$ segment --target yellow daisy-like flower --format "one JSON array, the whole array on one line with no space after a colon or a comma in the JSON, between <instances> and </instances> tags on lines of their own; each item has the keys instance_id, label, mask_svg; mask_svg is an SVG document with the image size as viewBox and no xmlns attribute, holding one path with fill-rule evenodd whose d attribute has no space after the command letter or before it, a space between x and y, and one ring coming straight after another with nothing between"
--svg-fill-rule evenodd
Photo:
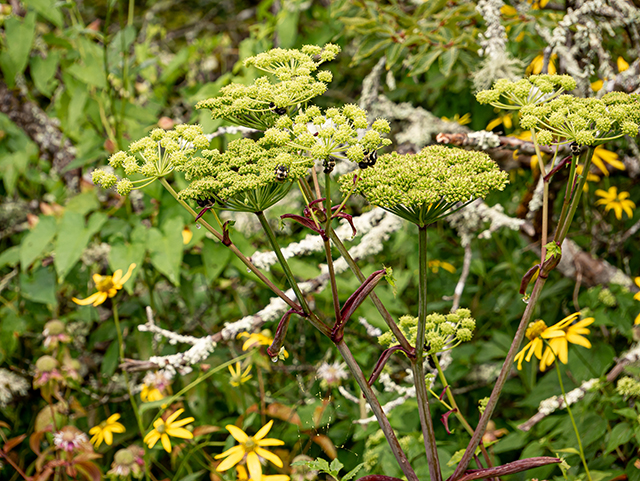
<instances>
[{"instance_id":1,"label":"yellow daisy-like flower","mask_svg":"<svg viewBox=\"0 0 640 481\"><path fill-rule=\"evenodd\" d=\"M290 481L290 477L287 475L262 475L261 481ZM248 474L246 469L241 465L236 466L237 476L237 481L246 481L254 478L248 478Z\"/></svg>"},{"instance_id":2,"label":"yellow daisy-like flower","mask_svg":"<svg viewBox=\"0 0 640 481\"><path fill-rule=\"evenodd\" d=\"M235 387L238 387L253 377L249 374L252 368L252 365L249 365L243 373L242 368L240 362L236 362L235 368L231 365L227 366L231 374L230 384Z\"/></svg>"},{"instance_id":3,"label":"yellow daisy-like flower","mask_svg":"<svg viewBox=\"0 0 640 481\"><path fill-rule=\"evenodd\" d=\"M279 446L284 444L283 441L273 438L265 438L273 424L273 420L271 420L257 432L255 436L251 437L246 434L243 430L233 425L229 425L225 426L232 436L239 444L216 456L215 459L220 459L225 458L216 469L219 472L223 472L236 465L246 457L246 464L252 480L262 480L262 469L260 458L261 457L271 462L278 467L283 467L283 462L277 455L263 448L269 446Z\"/></svg>"},{"instance_id":4,"label":"yellow daisy-like flower","mask_svg":"<svg viewBox=\"0 0 640 481\"><path fill-rule=\"evenodd\" d=\"M251 348L257 347L261 345L270 346L274 339L262 333L254 333L242 332L237 335L237 339L247 338L242 347L242 350L245 351Z\"/></svg>"},{"instance_id":5,"label":"yellow daisy-like flower","mask_svg":"<svg viewBox=\"0 0 640 481\"><path fill-rule=\"evenodd\" d=\"M544 65L544 54L541 53L534 58L526 69L526 74L529 75L533 74L536 75L541 73L543 69ZM555 63L557 59L557 54L552 54L549 60L548 69L548 74L552 75L556 73L556 68Z\"/></svg>"},{"instance_id":6,"label":"yellow daisy-like flower","mask_svg":"<svg viewBox=\"0 0 640 481\"><path fill-rule=\"evenodd\" d=\"M118 290L122 289L124 284L131 276L133 269L137 266L133 262L129 267L127 272L123 277L123 271L120 269L116 270L112 276L104 276L97 274L93 274L93 280L96 286L97 292L85 299L71 298L75 303L83 306L91 304L97 306L105 302L106 298L111 298L116 295Z\"/></svg>"},{"instance_id":7,"label":"yellow daisy-like flower","mask_svg":"<svg viewBox=\"0 0 640 481\"><path fill-rule=\"evenodd\" d=\"M437 273L440 268L441 268L451 273L455 273L456 269L453 265L445 261L435 260L432 260L428 261L428 266L432 271L433 273Z\"/></svg>"},{"instance_id":8,"label":"yellow daisy-like flower","mask_svg":"<svg viewBox=\"0 0 640 481\"><path fill-rule=\"evenodd\" d=\"M543 320L537 320L529 324L525 334L527 338L530 342L515 356L514 361L518 362L517 368L521 371L523 359L529 362L534 354L539 359L541 360L544 343L544 339L551 339L559 337L565 337L565 333L562 328L568 323L572 322L580 313L575 313L549 328Z\"/></svg>"},{"instance_id":9,"label":"yellow daisy-like flower","mask_svg":"<svg viewBox=\"0 0 640 481\"><path fill-rule=\"evenodd\" d=\"M507 129L511 129L513 126L513 118L511 113L506 113L504 114L499 114L499 117L489 122L485 130L490 131L502 124Z\"/></svg>"},{"instance_id":10,"label":"yellow daisy-like flower","mask_svg":"<svg viewBox=\"0 0 640 481\"><path fill-rule=\"evenodd\" d=\"M154 423L154 429L145 435L143 442L147 444L149 448L153 448L159 439L163 447L168 453L171 453L172 448L169 436L185 439L193 439L193 434L182 426L194 421L194 417L190 417L179 420L176 419L185 411L181 408L170 415L165 421L159 417Z\"/></svg>"},{"instance_id":11,"label":"yellow daisy-like flower","mask_svg":"<svg viewBox=\"0 0 640 481\"><path fill-rule=\"evenodd\" d=\"M164 398L164 396L158 388L154 386L148 386L147 384L143 384L142 389L140 393L140 397L143 402L152 402L160 400Z\"/></svg>"},{"instance_id":12,"label":"yellow daisy-like flower","mask_svg":"<svg viewBox=\"0 0 640 481\"><path fill-rule=\"evenodd\" d=\"M597 146L594 151L592 158L592 162L605 176L609 176L609 172L605 164L608 164L615 168L619 170L625 170L625 164L619 160L619 156L614 152L610 151L606 149L602 146Z\"/></svg>"},{"instance_id":13,"label":"yellow daisy-like flower","mask_svg":"<svg viewBox=\"0 0 640 481\"><path fill-rule=\"evenodd\" d=\"M120 419L121 415L116 413L112 415L106 420L95 426L89 430L89 434L93 435L90 441L96 448L100 446L103 441L110 446L113 442L113 433L124 433L126 430L122 423L116 422Z\"/></svg>"},{"instance_id":14,"label":"yellow daisy-like flower","mask_svg":"<svg viewBox=\"0 0 640 481\"><path fill-rule=\"evenodd\" d=\"M465 125L471 123L471 117L470 113L467 113L461 116L460 115L456 113L453 118L449 119L449 118L445 116L441 117L442 120L452 122L458 123L460 125Z\"/></svg>"},{"instance_id":15,"label":"yellow daisy-like flower","mask_svg":"<svg viewBox=\"0 0 640 481\"><path fill-rule=\"evenodd\" d=\"M596 205L605 205L605 213L607 213L613 209L618 220L621 220L623 211L627 214L629 218L633 218L633 211L636 207L635 203L627 198L631 195L627 192L621 192L618 194L617 188L614 186L607 191L600 189L596 190L595 194L603 198L596 201Z\"/></svg>"},{"instance_id":16,"label":"yellow daisy-like flower","mask_svg":"<svg viewBox=\"0 0 640 481\"><path fill-rule=\"evenodd\" d=\"M540 370L545 371L547 367L553 363L556 358L566 365L568 361L568 343L579 345L587 348L591 348L591 344L589 340L581 335L591 333L586 327L594 322L594 317L586 318L572 324L574 318L580 313L575 313L559 323L560 324L564 322L562 329L565 333L565 337L557 337L548 341L548 345L540 361Z\"/></svg>"}]
</instances>

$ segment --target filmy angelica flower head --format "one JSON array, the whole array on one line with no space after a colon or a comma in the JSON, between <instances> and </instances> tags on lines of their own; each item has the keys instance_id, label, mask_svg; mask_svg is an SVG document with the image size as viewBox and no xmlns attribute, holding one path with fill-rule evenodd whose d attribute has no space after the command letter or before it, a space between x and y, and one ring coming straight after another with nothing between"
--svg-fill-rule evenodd
<instances>
[{"instance_id":1,"label":"filmy angelica flower head","mask_svg":"<svg viewBox=\"0 0 640 481\"><path fill-rule=\"evenodd\" d=\"M474 199L484 197L492 190L502 190L507 182L507 174L499 169L495 163L487 154L442 146L434 145L425 148L417 154L400 155L395 152L380 156L375 167L361 171L359 178L355 184L353 174L347 174L339 179L342 191L346 193L352 190L366 197L370 203L381 207L421 227L432 223L448 214L457 202L468 202Z\"/></svg>"},{"instance_id":2,"label":"filmy angelica flower head","mask_svg":"<svg viewBox=\"0 0 640 481\"><path fill-rule=\"evenodd\" d=\"M280 115L295 113L297 106L308 102L326 91L326 84L332 80L332 74L327 71L317 71L319 65L326 61L333 60L340 50L337 45L328 44L323 48L312 46L306 46L301 50L276 48L245 60L245 66L252 66L276 77L275 84L266 76L256 79L252 85L232 84L222 88L219 96L198 102L196 108L206 108L211 110L213 118L225 119L236 124L261 130L265 130L275 125Z\"/></svg>"},{"instance_id":3,"label":"filmy angelica flower head","mask_svg":"<svg viewBox=\"0 0 640 481\"><path fill-rule=\"evenodd\" d=\"M109 165L115 169L123 169L125 177L119 179L114 173L100 169L93 170L92 181L108 189L115 185L119 195L127 195L133 190L140 189L169 174L173 171L176 165L184 164L189 159L200 149L208 147L210 143L199 125L181 124L172 130L154 129L148 136L131 143L127 152L121 151L114 153L109 160Z\"/></svg>"},{"instance_id":4,"label":"filmy angelica flower head","mask_svg":"<svg viewBox=\"0 0 640 481\"><path fill-rule=\"evenodd\" d=\"M222 209L247 212L259 212L267 209L285 197L294 181L306 175L313 163L311 159L290 152L283 148L264 148L251 139L239 139L230 143L227 150L222 154L217 150L204 150L201 157L192 158L183 164L175 166L177 170L184 171L186 179L191 181L190 185L179 193L182 199L189 199L204 202L216 203Z\"/></svg>"},{"instance_id":5,"label":"filmy angelica flower head","mask_svg":"<svg viewBox=\"0 0 640 481\"><path fill-rule=\"evenodd\" d=\"M380 136L390 131L389 122L383 119L378 119L373 122L370 129L366 110L352 104L348 104L340 108L329 108L323 113L316 105L300 111L294 117L284 116L279 119L274 128L268 129L259 143L265 146L284 146L303 151L313 158L323 161L326 173L331 172L337 160L350 160L358 163L362 169L375 165L378 149L391 144L390 140Z\"/></svg>"},{"instance_id":6,"label":"filmy angelica flower head","mask_svg":"<svg viewBox=\"0 0 640 481\"><path fill-rule=\"evenodd\" d=\"M505 109L516 110L526 105L534 105L556 97L566 91L570 91L576 88L576 83L574 79L568 75L545 75L532 75L528 78L519 80L514 82L507 79L500 79L495 82L492 89L479 91L476 95L477 101L482 104L490 104L496 107Z\"/></svg>"}]
</instances>

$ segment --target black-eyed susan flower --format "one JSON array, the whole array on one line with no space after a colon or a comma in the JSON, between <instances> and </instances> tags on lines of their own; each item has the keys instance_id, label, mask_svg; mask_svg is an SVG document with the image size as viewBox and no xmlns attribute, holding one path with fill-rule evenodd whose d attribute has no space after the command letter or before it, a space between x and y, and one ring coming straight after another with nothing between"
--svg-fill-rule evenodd
<instances>
[{"instance_id":1,"label":"black-eyed susan flower","mask_svg":"<svg viewBox=\"0 0 640 481\"><path fill-rule=\"evenodd\" d=\"M633 211L636 207L635 203L629 199L630 194L627 192L622 192L618 193L617 187L613 186L606 191L600 189L596 190L595 194L602 198L596 201L596 205L605 205L605 213L607 213L611 210L613 210L617 219L621 220L623 211L627 214L629 218L633 218Z\"/></svg>"},{"instance_id":2,"label":"black-eyed susan flower","mask_svg":"<svg viewBox=\"0 0 640 481\"><path fill-rule=\"evenodd\" d=\"M518 362L517 368L521 371L523 359L529 362L534 354L539 360L542 356L545 339L552 339L558 337L564 337L565 333L562 329L562 324L570 317L572 321L580 313L576 313L569 317L550 327L547 327L546 323L540 319L530 323L525 334L529 342L515 357L514 361Z\"/></svg>"},{"instance_id":3,"label":"black-eyed susan flower","mask_svg":"<svg viewBox=\"0 0 640 481\"><path fill-rule=\"evenodd\" d=\"M160 372L152 372L146 374L143 380L142 388L140 393L140 397L143 402L152 402L160 400L165 397L165 391L170 391L170 379Z\"/></svg>"},{"instance_id":4,"label":"black-eyed susan flower","mask_svg":"<svg viewBox=\"0 0 640 481\"><path fill-rule=\"evenodd\" d=\"M185 411L182 408L177 410L168 417L165 422L161 417L154 422L154 429L145 435L143 442L147 444L149 448L153 448L159 439L163 447L168 453L171 453L172 447L170 437L175 437L185 439L192 439L194 434L182 427L194 421L194 417L190 417L179 420L177 418Z\"/></svg>"},{"instance_id":5,"label":"black-eyed susan flower","mask_svg":"<svg viewBox=\"0 0 640 481\"><path fill-rule=\"evenodd\" d=\"M583 319L575 323L573 323L580 313L579 312L571 315L561 321L555 326L562 330L565 335L560 337L554 337L548 341L548 345L540 361L540 370L545 371L547 367L551 365L556 358L566 365L568 361L568 343L579 345L587 348L591 348L591 342L582 335L591 333L586 327L594 322L594 318L591 317Z\"/></svg>"},{"instance_id":6,"label":"black-eyed susan flower","mask_svg":"<svg viewBox=\"0 0 640 481\"><path fill-rule=\"evenodd\" d=\"M253 377L249 374L253 366L249 365L243 372L242 367L240 362L236 362L235 369L233 365L229 365L228 368L231 374L231 378L229 382L233 387L238 387Z\"/></svg>"},{"instance_id":7,"label":"black-eyed susan flower","mask_svg":"<svg viewBox=\"0 0 640 481\"><path fill-rule=\"evenodd\" d=\"M93 274L93 280L96 286L97 292L85 299L71 298L75 303L82 306L89 305L97 306L105 302L106 299L114 297L118 291L122 289L124 284L130 278L132 273L136 266L133 262L129 267L127 272L123 277L123 271L120 269L116 270L112 276L104 276L97 274Z\"/></svg>"},{"instance_id":8,"label":"black-eyed susan flower","mask_svg":"<svg viewBox=\"0 0 640 481\"><path fill-rule=\"evenodd\" d=\"M121 423L117 422L121 416L121 415L117 413L112 415L104 421L90 429L89 434L93 436L90 441L96 448L100 446L103 441L110 446L113 442L113 433L123 433L127 430Z\"/></svg>"},{"instance_id":9,"label":"black-eyed susan flower","mask_svg":"<svg viewBox=\"0 0 640 481\"><path fill-rule=\"evenodd\" d=\"M614 152L610 151L601 146L595 148L592 158L592 162L605 176L609 176L609 171L605 164L608 164L615 168L619 170L625 170L625 164L619 160L619 156Z\"/></svg>"},{"instance_id":10,"label":"black-eyed susan flower","mask_svg":"<svg viewBox=\"0 0 640 481\"><path fill-rule=\"evenodd\" d=\"M465 113L464 115L460 116L461 115L456 113L451 119L445 116L441 117L441 119L445 121L458 123L460 125L467 125L467 124L471 123L471 114L469 113Z\"/></svg>"},{"instance_id":11,"label":"black-eyed susan flower","mask_svg":"<svg viewBox=\"0 0 640 481\"><path fill-rule=\"evenodd\" d=\"M241 429L233 425L229 425L225 426L232 436L239 444L216 456L215 459L221 459L225 458L216 469L219 472L223 472L238 464L244 459L246 463L251 479L256 480L262 480L262 468L260 460L261 457L271 462L278 467L282 467L284 462L275 454L265 449L263 447L284 445L283 441L273 438L265 438L273 424L273 420L271 420L257 432L255 436L249 436Z\"/></svg>"}]
</instances>

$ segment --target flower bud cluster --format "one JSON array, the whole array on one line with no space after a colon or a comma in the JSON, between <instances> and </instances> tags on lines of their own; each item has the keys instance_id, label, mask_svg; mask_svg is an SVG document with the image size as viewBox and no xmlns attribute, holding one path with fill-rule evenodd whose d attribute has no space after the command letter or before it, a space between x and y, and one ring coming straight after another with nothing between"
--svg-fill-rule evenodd
<instances>
[{"instance_id":1,"label":"flower bud cluster","mask_svg":"<svg viewBox=\"0 0 640 481\"><path fill-rule=\"evenodd\" d=\"M182 124L177 126L174 130L155 129L147 136L130 144L128 152L120 151L113 154L109 160L109 165L115 169L123 169L125 177L120 179L112 172L99 169L93 171L92 178L93 182L107 188L115 186L119 194L126 195L135 189L139 189L148 185L157 179L165 176L172 172L176 165L185 163L200 149L208 147L210 143L199 125Z\"/></svg>"},{"instance_id":2,"label":"flower bud cluster","mask_svg":"<svg viewBox=\"0 0 640 481\"><path fill-rule=\"evenodd\" d=\"M273 83L265 76L258 78L249 86L235 83L221 88L219 96L199 102L195 107L211 109L213 118L224 119L239 125L264 130L276 124L280 115L289 114L296 110L298 105L305 103L326 92L326 84L332 80L332 74L328 71L320 71L312 75L321 63L334 59L341 49L337 45L328 44L323 48L316 46L305 46L301 50L276 48L245 60L245 67L253 66L276 77L277 82Z\"/></svg>"},{"instance_id":3,"label":"flower bud cluster","mask_svg":"<svg viewBox=\"0 0 640 481\"><path fill-rule=\"evenodd\" d=\"M519 110L520 126L524 129L537 131L537 141L543 145L572 142L582 146L595 146L624 135L637 136L640 123L640 95L620 92L612 92L605 95L600 99L575 97L571 95L561 95L563 91L575 89L575 81L567 75L538 75L514 82L503 79L496 81L492 89L479 92L476 97L480 103L488 103L496 107L506 109Z\"/></svg>"},{"instance_id":4,"label":"flower bud cluster","mask_svg":"<svg viewBox=\"0 0 640 481\"><path fill-rule=\"evenodd\" d=\"M465 202L485 196L492 190L502 190L507 182L507 174L499 169L493 160L485 153L434 145L425 148L417 154L400 155L394 152L379 157L375 167L362 171L354 186L353 175L349 174L341 177L339 181L342 191L346 193L352 190L366 197L370 203L381 207L420 226L425 226L445 216L457 202Z\"/></svg>"},{"instance_id":5,"label":"flower bud cluster","mask_svg":"<svg viewBox=\"0 0 640 481\"><path fill-rule=\"evenodd\" d=\"M425 322L425 347L426 353L431 355L452 349L460 344L472 340L477 321L471 317L470 309L460 308L454 312L446 315L435 313L428 315ZM407 315L400 318L398 325L400 329L412 345L416 343L418 324L418 318ZM386 347L398 345L397 340L390 330L378 337L379 343Z\"/></svg>"},{"instance_id":6,"label":"flower bud cluster","mask_svg":"<svg viewBox=\"0 0 640 481\"><path fill-rule=\"evenodd\" d=\"M616 388L617 393L625 398L636 397L640 397L640 383L634 378L627 376L618 380Z\"/></svg>"},{"instance_id":7,"label":"flower bud cluster","mask_svg":"<svg viewBox=\"0 0 640 481\"><path fill-rule=\"evenodd\" d=\"M216 201L221 208L238 211L253 212L263 211L284 197L294 181L306 175L313 163L311 159L295 154L284 148L272 148L266 149L251 139L239 139L230 143L223 154L216 149L202 151L202 157L189 158L183 163L176 164L175 169L185 172L186 179L191 181L190 185L179 193L180 198L212 202Z\"/></svg>"},{"instance_id":8,"label":"flower bud cluster","mask_svg":"<svg viewBox=\"0 0 640 481\"><path fill-rule=\"evenodd\" d=\"M368 131L367 111L353 104L348 104L340 108L329 108L324 113L315 105L297 113L293 118L286 115L280 117L273 128L268 129L260 141L261 145L285 146L304 151L313 158L324 161L326 172L332 170L336 160L349 160L359 163L361 168L375 165L377 157L376 151L380 148L391 144L390 140L382 137L381 134L389 133L390 129L389 123L383 119L375 120Z\"/></svg>"}]
</instances>

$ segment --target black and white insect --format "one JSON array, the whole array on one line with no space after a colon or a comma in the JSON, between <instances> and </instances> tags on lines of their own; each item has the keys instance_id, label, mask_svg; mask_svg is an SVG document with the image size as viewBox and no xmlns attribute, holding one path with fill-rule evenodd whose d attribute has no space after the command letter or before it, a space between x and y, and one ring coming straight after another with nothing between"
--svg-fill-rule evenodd
<instances>
[{"instance_id":1,"label":"black and white insect","mask_svg":"<svg viewBox=\"0 0 640 481\"><path fill-rule=\"evenodd\" d=\"M329 156L323 161L324 173L327 174L331 173L335 167L336 163L336 159L333 157Z\"/></svg>"},{"instance_id":2,"label":"black and white insect","mask_svg":"<svg viewBox=\"0 0 640 481\"><path fill-rule=\"evenodd\" d=\"M360 170L361 169L365 169L368 167L373 167L375 164L377 160L377 152L378 151L374 150L370 152L365 150L363 159L359 163Z\"/></svg>"},{"instance_id":3,"label":"black and white insect","mask_svg":"<svg viewBox=\"0 0 640 481\"><path fill-rule=\"evenodd\" d=\"M209 209L215 206L216 201L214 197L207 197L209 198L200 199L196 199L196 201L199 207Z\"/></svg>"},{"instance_id":4,"label":"black and white insect","mask_svg":"<svg viewBox=\"0 0 640 481\"><path fill-rule=\"evenodd\" d=\"M288 175L289 169L284 165L280 165L276 167L275 172L275 176L277 181L281 182L285 181Z\"/></svg>"},{"instance_id":5,"label":"black and white insect","mask_svg":"<svg viewBox=\"0 0 640 481\"><path fill-rule=\"evenodd\" d=\"M570 145L572 155L575 156L579 155L581 149L579 145L576 142L572 142Z\"/></svg>"},{"instance_id":6,"label":"black and white insect","mask_svg":"<svg viewBox=\"0 0 640 481\"><path fill-rule=\"evenodd\" d=\"M287 109L283 107L276 107L274 103L272 102L269 103L269 108L274 112L279 115L283 115L287 113Z\"/></svg>"}]
</instances>

